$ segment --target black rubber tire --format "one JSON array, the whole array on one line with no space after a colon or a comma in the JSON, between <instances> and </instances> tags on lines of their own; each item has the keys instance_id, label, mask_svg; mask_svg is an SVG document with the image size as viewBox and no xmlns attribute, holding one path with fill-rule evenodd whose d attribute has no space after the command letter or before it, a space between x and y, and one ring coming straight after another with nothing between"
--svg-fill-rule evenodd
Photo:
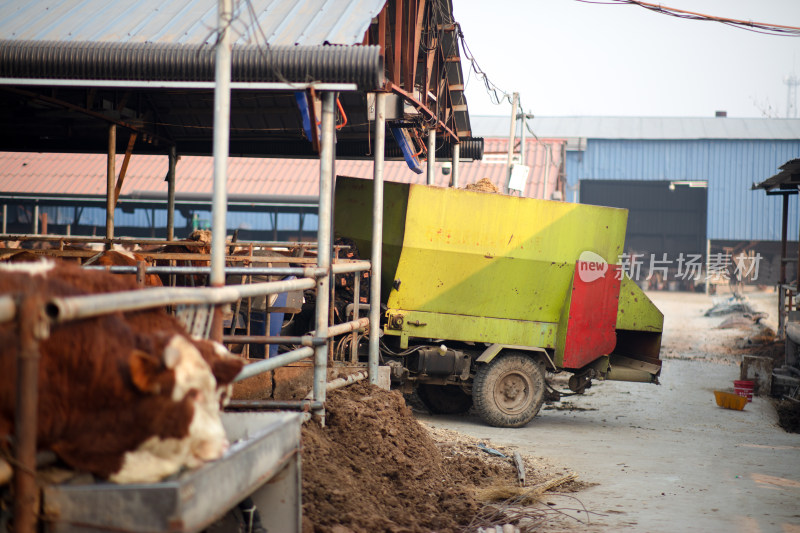
<instances>
[{"instance_id":1,"label":"black rubber tire","mask_svg":"<svg viewBox=\"0 0 800 533\"><path fill-rule=\"evenodd\" d=\"M466 393L458 386L450 386L426 384L425 383L417 385L417 394L419 398L432 414L459 414L467 412L472 406L472 397Z\"/></svg>"},{"instance_id":2,"label":"black rubber tire","mask_svg":"<svg viewBox=\"0 0 800 533\"><path fill-rule=\"evenodd\" d=\"M544 374L539 364L529 356L519 353L508 353L499 356L487 364L478 367L473 384L473 402L480 417L487 423L496 427L520 427L530 422L539 411L544 401L545 383Z\"/></svg>"}]
</instances>

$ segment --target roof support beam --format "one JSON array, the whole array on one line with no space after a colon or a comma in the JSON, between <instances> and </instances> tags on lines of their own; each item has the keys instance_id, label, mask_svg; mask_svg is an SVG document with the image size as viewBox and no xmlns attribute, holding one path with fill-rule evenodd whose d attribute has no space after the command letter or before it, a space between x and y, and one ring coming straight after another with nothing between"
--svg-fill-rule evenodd
<instances>
[{"instance_id":1,"label":"roof support beam","mask_svg":"<svg viewBox=\"0 0 800 533\"><path fill-rule=\"evenodd\" d=\"M386 33L387 25L386 20L387 18L386 7L381 11L378 16L378 44L380 48L381 54L386 58Z\"/></svg>"},{"instance_id":2,"label":"roof support beam","mask_svg":"<svg viewBox=\"0 0 800 533\"><path fill-rule=\"evenodd\" d=\"M117 179L114 191L114 205L116 206L126 174L132 152L137 136L137 132L133 131L130 136L127 148L124 156L122 165L119 176Z\"/></svg>"},{"instance_id":3,"label":"roof support beam","mask_svg":"<svg viewBox=\"0 0 800 533\"><path fill-rule=\"evenodd\" d=\"M393 74L391 82L399 86L401 84L402 46L403 24L403 0L395 0L395 20L394 31L393 54Z\"/></svg>"},{"instance_id":4,"label":"roof support beam","mask_svg":"<svg viewBox=\"0 0 800 533\"><path fill-rule=\"evenodd\" d=\"M177 159L177 152L174 146L170 148L168 156L168 172L166 178L168 185L167 229L167 240L170 241L174 240L174 223L175 201L175 178Z\"/></svg>"},{"instance_id":5,"label":"roof support beam","mask_svg":"<svg viewBox=\"0 0 800 533\"><path fill-rule=\"evenodd\" d=\"M408 91L413 93L414 83L412 76L412 63L415 59L413 52L413 41L414 23L415 17L413 16L416 0L406 0L405 7L403 33L403 45L405 49L405 54L403 63L402 82L402 86Z\"/></svg>"},{"instance_id":6,"label":"roof support beam","mask_svg":"<svg viewBox=\"0 0 800 533\"><path fill-rule=\"evenodd\" d=\"M320 122L317 117L317 103L316 91L312 88L310 88L307 93L308 94L310 122L311 124L311 139L312 147L315 153L320 153L320 149L319 126Z\"/></svg>"},{"instance_id":7,"label":"roof support beam","mask_svg":"<svg viewBox=\"0 0 800 533\"><path fill-rule=\"evenodd\" d=\"M416 13L416 21L413 33L413 40L410 57L411 69L411 75L412 85L414 84L416 79L417 59L419 55L419 51L421 36L421 32L423 25L425 8L426 4L425 0L416 0L418 3Z\"/></svg>"},{"instance_id":8,"label":"roof support beam","mask_svg":"<svg viewBox=\"0 0 800 533\"><path fill-rule=\"evenodd\" d=\"M108 116L73 104L59 99L16 88L0 86L0 90L27 97L33 100L38 100L44 102L87 115L97 119L102 120L114 125L123 127L133 131L146 134L164 143L168 146L175 145L172 141L124 121L119 120Z\"/></svg>"},{"instance_id":9,"label":"roof support beam","mask_svg":"<svg viewBox=\"0 0 800 533\"><path fill-rule=\"evenodd\" d=\"M434 82L434 65L437 54L437 51L439 44L438 40L435 36L431 38L432 42L432 46L426 52L424 57L425 61L425 75L422 86L423 86L423 94L421 95L422 101L428 104L429 100L428 94L432 85Z\"/></svg>"},{"instance_id":10,"label":"roof support beam","mask_svg":"<svg viewBox=\"0 0 800 533\"><path fill-rule=\"evenodd\" d=\"M411 103L421 112L429 117L429 118L437 120L436 127L446 133L455 143L459 142L459 138L453 131L437 118L436 114L411 94L405 91L401 88L390 82L387 82L387 89L401 96L406 100Z\"/></svg>"},{"instance_id":11,"label":"roof support beam","mask_svg":"<svg viewBox=\"0 0 800 533\"><path fill-rule=\"evenodd\" d=\"M55 87L88 87L93 89L102 88L157 89L167 89L208 90L214 89L214 81L179 81L135 80L75 79L25 78L6 78L0 77L0 86L42 86L50 88ZM357 91L358 85L354 83L298 82L234 82L230 84L232 90L294 91L312 87L319 91Z\"/></svg>"},{"instance_id":12,"label":"roof support beam","mask_svg":"<svg viewBox=\"0 0 800 533\"><path fill-rule=\"evenodd\" d=\"M112 244L111 242L114 237L114 222L115 200L114 196L115 178L116 135L116 131L117 125L113 123L108 126L108 142L107 165L106 217L106 249L112 249Z\"/></svg>"}]
</instances>

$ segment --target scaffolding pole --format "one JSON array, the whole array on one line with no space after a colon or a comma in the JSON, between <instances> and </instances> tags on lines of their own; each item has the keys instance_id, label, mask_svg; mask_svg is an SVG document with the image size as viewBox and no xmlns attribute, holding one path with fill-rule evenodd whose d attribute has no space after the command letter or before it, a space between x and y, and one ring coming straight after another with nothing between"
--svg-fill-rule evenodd
<instances>
[{"instance_id":1,"label":"scaffolding pole","mask_svg":"<svg viewBox=\"0 0 800 533\"><path fill-rule=\"evenodd\" d=\"M318 244L317 267L326 270L331 266L331 238L333 175L333 168L335 156L335 135L334 122L335 92L325 92L322 96L322 130L321 134L318 227L317 240ZM320 337L328 337L328 318L330 276L322 276L316 280L316 316L315 327L316 335ZM326 398L328 345L315 346L314 353L314 381L313 385L314 401L324 403ZM325 424L325 409L316 409L313 413L319 417L321 425Z\"/></svg>"},{"instance_id":2,"label":"scaffolding pole","mask_svg":"<svg viewBox=\"0 0 800 533\"><path fill-rule=\"evenodd\" d=\"M380 306L381 284L382 254L384 187L383 181L384 167L385 125L385 109L386 93L378 93L376 99L375 139L373 185L372 241L371 260L369 326L369 353L368 366L370 383L377 384L378 378L380 328Z\"/></svg>"}]
</instances>

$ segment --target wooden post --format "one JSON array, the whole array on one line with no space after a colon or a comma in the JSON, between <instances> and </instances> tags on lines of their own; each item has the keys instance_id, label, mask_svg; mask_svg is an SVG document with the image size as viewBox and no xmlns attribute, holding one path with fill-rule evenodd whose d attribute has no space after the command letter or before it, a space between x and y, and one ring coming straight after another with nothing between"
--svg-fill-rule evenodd
<instances>
[{"instance_id":1,"label":"wooden post","mask_svg":"<svg viewBox=\"0 0 800 533\"><path fill-rule=\"evenodd\" d=\"M168 200L167 223L167 240L170 241L174 240L174 222L175 200L175 176L177 157L176 147L172 146L169 150L168 161L168 172L167 176L168 188Z\"/></svg>"},{"instance_id":2,"label":"wooden post","mask_svg":"<svg viewBox=\"0 0 800 533\"><path fill-rule=\"evenodd\" d=\"M782 225L781 229L782 233L781 242L780 269L780 274L778 292L779 299L778 302L778 337L782 338L785 333L785 326L787 315L785 292L786 276L787 243L788 237L788 214L789 194L783 194L782 211Z\"/></svg>"}]
</instances>

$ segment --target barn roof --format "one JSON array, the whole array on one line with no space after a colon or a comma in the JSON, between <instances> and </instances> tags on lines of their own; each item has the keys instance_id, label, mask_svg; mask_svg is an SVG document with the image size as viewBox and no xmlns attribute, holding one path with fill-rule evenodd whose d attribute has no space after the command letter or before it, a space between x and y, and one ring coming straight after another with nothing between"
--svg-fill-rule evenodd
<instances>
[{"instance_id":1,"label":"barn roof","mask_svg":"<svg viewBox=\"0 0 800 533\"><path fill-rule=\"evenodd\" d=\"M110 2L103 0L0 0L0 144L5 150L86 153L105 153L108 148L107 125L112 123L138 134L133 153L165 153L173 144L182 155L211 154L213 123L214 54L217 0L141 0L134 2ZM457 136L469 142L471 133L450 0L413 1L387 0L249 0L236 3L231 28L233 34L230 154L235 156L316 157L319 149L306 131L300 97L305 90L307 102L315 98L313 91L338 91L340 108L337 154L341 158L372 158L369 91L391 91L387 117L420 136L432 122L444 135L436 154L445 158ZM426 64L444 79L415 75L418 64ZM402 158L399 148L392 140L387 144L387 158ZM416 9L414 16L395 21L395 9ZM433 48L413 35L441 35ZM472 157L470 147L482 148L481 142L466 143L461 156ZM125 151L129 139L118 135L117 152ZM423 82L436 88L426 91Z\"/></svg>"},{"instance_id":2,"label":"barn roof","mask_svg":"<svg viewBox=\"0 0 800 533\"><path fill-rule=\"evenodd\" d=\"M536 135L554 138L619 139L634 140L684 140L707 139L779 140L793 140L800 139L800 119L747 118L719 117L706 118L702 117L535 117L530 124ZM508 116L471 116L473 128L476 135L491 137L508 134Z\"/></svg>"},{"instance_id":3,"label":"barn roof","mask_svg":"<svg viewBox=\"0 0 800 533\"><path fill-rule=\"evenodd\" d=\"M105 192L106 157L99 154L53 154L0 152L0 197L104 196ZM319 164L312 159L256 158L230 158L228 166L228 192L230 201L275 201L316 203L318 196ZM536 141L529 138L526 142L526 162L531 170L524 196L537 198L550 197L559 186L559 176L563 170L562 147L565 141L558 140ZM127 199L166 199L167 184L164 180L168 165L166 157L153 155L132 155L120 196L121 204ZM210 200L213 183L213 161L211 157L182 156L176 167L176 193L178 198L197 200ZM486 178L503 191L506 184L506 139L488 139L483 160L462 164L460 168L460 186ZM412 173L403 161L386 161L383 177L388 181L425 184L426 176ZM373 171L371 161L338 160L335 169L338 175L371 178ZM443 163L437 163L436 185L448 186L450 176L443 173Z\"/></svg>"},{"instance_id":4,"label":"barn roof","mask_svg":"<svg viewBox=\"0 0 800 533\"><path fill-rule=\"evenodd\" d=\"M119 43L154 43L191 45L214 44L218 0L140 0L133 2L110 2L106 0L55 0L35 1L2 0L0 4L0 34L6 39L22 41L96 42ZM343 45L360 44L371 21L383 8L386 0L328 0L324 2L301 0L250 0L236 3L232 28L234 45L315 46L326 44Z\"/></svg>"},{"instance_id":5,"label":"barn roof","mask_svg":"<svg viewBox=\"0 0 800 533\"><path fill-rule=\"evenodd\" d=\"M217 36L217 0L142 0L135 2L107 2L100 0L31 0L25 3L0 0L0 77L59 85L79 85L107 86L110 81L125 82L125 86L153 86L154 82L214 82L214 46ZM361 43L372 20L381 10L386 0L329 0L323 4L301 0L251 0L237 3L231 24L233 49L232 82L320 82L354 84L361 88L376 89L383 84L383 65L376 47L351 47Z\"/></svg>"}]
</instances>

